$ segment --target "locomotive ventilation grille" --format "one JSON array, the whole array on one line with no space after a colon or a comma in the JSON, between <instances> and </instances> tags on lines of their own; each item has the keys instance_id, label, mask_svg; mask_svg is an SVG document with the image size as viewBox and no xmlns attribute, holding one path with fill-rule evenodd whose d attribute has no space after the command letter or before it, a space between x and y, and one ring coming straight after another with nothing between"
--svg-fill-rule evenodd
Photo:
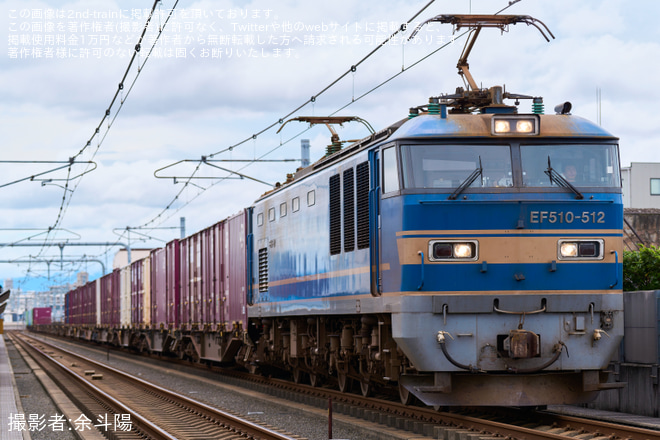
<instances>
[{"instance_id":1,"label":"locomotive ventilation grille","mask_svg":"<svg viewBox=\"0 0 660 440\"><path fill-rule=\"evenodd\" d=\"M258 255L259 265L259 292L268 292L268 248L261 248Z\"/></svg>"}]
</instances>

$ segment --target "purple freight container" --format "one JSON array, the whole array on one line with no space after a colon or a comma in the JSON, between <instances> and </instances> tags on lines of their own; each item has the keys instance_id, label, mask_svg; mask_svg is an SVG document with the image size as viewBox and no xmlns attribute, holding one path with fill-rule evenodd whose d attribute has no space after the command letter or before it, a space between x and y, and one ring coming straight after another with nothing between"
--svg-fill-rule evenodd
<instances>
[{"instance_id":1,"label":"purple freight container","mask_svg":"<svg viewBox=\"0 0 660 440\"><path fill-rule=\"evenodd\" d=\"M150 252L151 282L151 293L150 300L152 328L167 328L167 287L166 248L160 248Z\"/></svg>"},{"instance_id":2,"label":"purple freight container","mask_svg":"<svg viewBox=\"0 0 660 440\"><path fill-rule=\"evenodd\" d=\"M223 247L224 233L226 222L224 221L213 226L209 241L206 264L209 268L209 273L207 277L207 290L209 293L208 301L209 305L208 309L209 313L208 323L215 329L221 330L222 319L223 277L223 259L222 251Z\"/></svg>"},{"instance_id":3,"label":"purple freight container","mask_svg":"<svg viewBox=\"0 0 660 440\"><path fill-rule=\"evenodd\" d=\"M72 324L71 319L71 313L70 304L71 296L72 292L70 291L65 294L64 309L64 323L67 324Z\"/></svg>"},{"instance_id":4,"label":"purple freight container","mask_svg":"<svg viewBox=\"0 0 660 440\"><path fill-rule=\"evenodd\" d=\"M32 321L33 325L46 325L52 323L52 307L39 307L32 310L33 315L33 319Z\"/></svg>"},{"instance_id":5,"label":"purple freight container","mask_svg":"<svg viewBox=\"0 0 660 440\"><path fill-rule=\"evenodd\" d=\"M167 320L168 327L174 328L178 328L180 323L179 319L181 304L180 294L181 290L180 281L180 244L179 240L174 240L166 244L166 256L167 284L166 288Z\"/></svg>"},{"instance_id":6,"label":"purple freight container","mask_svg":"<svg viewBox=\"0 0 660 440\"><path fill-rule=\"evenodd\" d=\"M190 237L188 237L179 241L180 261L180 293L179 316L179 323L180 327L185 329L190 321L190 287L188 281L190 278L189 272L190 270L190 266L188 261L189 257Z\"/></svg>"},{"instance_id":7,"label":"purple freight container","mask_svg":"<svg viewBox=\"0 0 660 440\"><path fill-rule=\"evenodd\" d=\"M228 271L226 281L224 288L225 293L223 304L223 321L225 324L225 330L229 331L234 324L240 324L245 331L247 328L247 316L246 297L247 293L246 284L246 245L245 238L247 216L244 209L238 214L228 219L225 226L226 230L224 235L225 239L224 247L225 251L224 266L228 267Z\"/></svg>"},{"instance_id":8,"label":"purple freight container","mask_svg":"<svg viewBox=\"0 0 660 440\"><path fill-rule=\"evenodd\" d=\"M91 282L86 284L80 288L81 292L81 301L82 313L81 324L89 326L94 326L97 322L96 315L97 311L96 306L96 292L95 283Z\"/></svg>"},{"instance_id":9,"label":"purple freight container","mask_svg":"<svg viewBox=\"0 0 660 440\"><path fill-rule=\"evenodd\" d=\"M102 304L101 309L101 324L105 327L120 327L120 315L121 311L120 304L120 270L116 268L113 272L105 275L100 279L101 285L101 300Z\"/></svg>"}]
</instances>

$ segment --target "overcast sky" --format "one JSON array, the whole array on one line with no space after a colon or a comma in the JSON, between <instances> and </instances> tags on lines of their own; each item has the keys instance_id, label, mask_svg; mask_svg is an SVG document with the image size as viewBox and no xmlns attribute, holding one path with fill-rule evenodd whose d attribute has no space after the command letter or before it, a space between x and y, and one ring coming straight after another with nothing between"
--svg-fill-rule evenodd
<instances>
[{"instance_id":1,"label":"overcast sky","mask_svg":"<svg viewBox=\"0 0 660 440\"><path fill-rule=\"evenodd\" d=\"M203 229L251 204L269 186L250 180L212 180L229 174L203 164L188 185L184 185L203 155L215 160L300 159L300 139L311 139L313 161L321 157L329 140L328 129L291 121L278 135L279 121L347 72L429 2L400 0L311 2L307 1L180 1L166 24L175 1L162 0L116 102L109 105L123 78L153 1L19 1L0 1L0 28L4 34L0 64L0 138L3 145L0 166L1 244L75 241L81 243L129 242L125 228L155 227L131 230L130 247L151 249L179 236L180 217L185 217L187 234ZM535 28L520 23L503 34L491 28L483 31L469 59L470 71L481 86L504 85L511 92L544 97L547 114L559 102L572 101L573 113L595 121L620 138L622 166L635 162L660 162L660 118L658 114L660 66L660 2L612 0L521 0L503 13L530 15L545 23L557 39L547 42ZM407 41L410 29L384 46L336 84L291 116L358 115L378 130L407 115L408 107L425 104L429 97L451 92L463 84L454 67L465 42L449 25L426 26L415 41ZM2 247L0 260L33 260L32 264L0 264L0 279L12 278L24 289L42 289L71 280L80 269L100 276L98 263L52 263L49 270L43 261L60 257L60 247ZM435 0L412 23L443 13L494 13L510 3L504 0ZM297 162L212 162L270 184L283 180L301 164ZM66 246L62 251L63 259L101 259L109 271L117 248ZM338 131L344 140L367 136L364 126L351 122ZM447 46L421 62L415 63L449 42ZM530 111L530 103L522 102L520 111ZM94 134L108 108L110 115ZM42 161L54 163L17 163L8 161ZM75 157L70 174L65 163ZM18 283L27 273L31 281ZM138 241L139 236L156 238Z\"/></svg>"}]
</instances>

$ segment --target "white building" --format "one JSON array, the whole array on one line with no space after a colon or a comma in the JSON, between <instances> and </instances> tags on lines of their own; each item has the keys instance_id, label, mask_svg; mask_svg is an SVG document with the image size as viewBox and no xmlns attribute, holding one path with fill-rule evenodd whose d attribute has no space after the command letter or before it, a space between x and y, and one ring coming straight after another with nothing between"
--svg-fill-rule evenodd
<instances>
[{"instance_id":1,"label":"white building","mask_svg":"<svg viewBox=\"0 0 660 440\"><path fill-rule=\"evenodd\" d=\"M660 163L642 163L632 162L630 167L621 168L622 181L623 201L624 208L646 209L651 208L660 209Z\"/></svg>"}]
</instances>

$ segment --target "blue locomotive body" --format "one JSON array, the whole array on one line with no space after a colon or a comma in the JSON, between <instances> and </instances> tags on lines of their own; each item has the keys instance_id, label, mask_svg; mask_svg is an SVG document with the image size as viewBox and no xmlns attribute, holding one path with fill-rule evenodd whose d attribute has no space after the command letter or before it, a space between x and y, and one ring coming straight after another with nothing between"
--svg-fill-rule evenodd
<instances>
[{"instance_id":1,"label":"blue locomotive body","mask_svg":"<svg viewBox=\"0 0 660 440\"><path fill-rule=\"evenodd\" d=\"M297 377L310 373L313 383L333 375L344 390L357 380L366 394L374 384L398 383L403 400L413 394L429 405L539 405L588 401L608 385L602 373L617 348L623 333L622 268L622 204L616 138L590 122L571 115L523 115L512 112L448 115L444 110L412 118L325 159L296 176L293 181L257 200L253 209L249 316L254 326L261 329L256 344L264 362L279 364ZM522 125L522 132L505 131Z\"/></svg>"}]
</instances>

